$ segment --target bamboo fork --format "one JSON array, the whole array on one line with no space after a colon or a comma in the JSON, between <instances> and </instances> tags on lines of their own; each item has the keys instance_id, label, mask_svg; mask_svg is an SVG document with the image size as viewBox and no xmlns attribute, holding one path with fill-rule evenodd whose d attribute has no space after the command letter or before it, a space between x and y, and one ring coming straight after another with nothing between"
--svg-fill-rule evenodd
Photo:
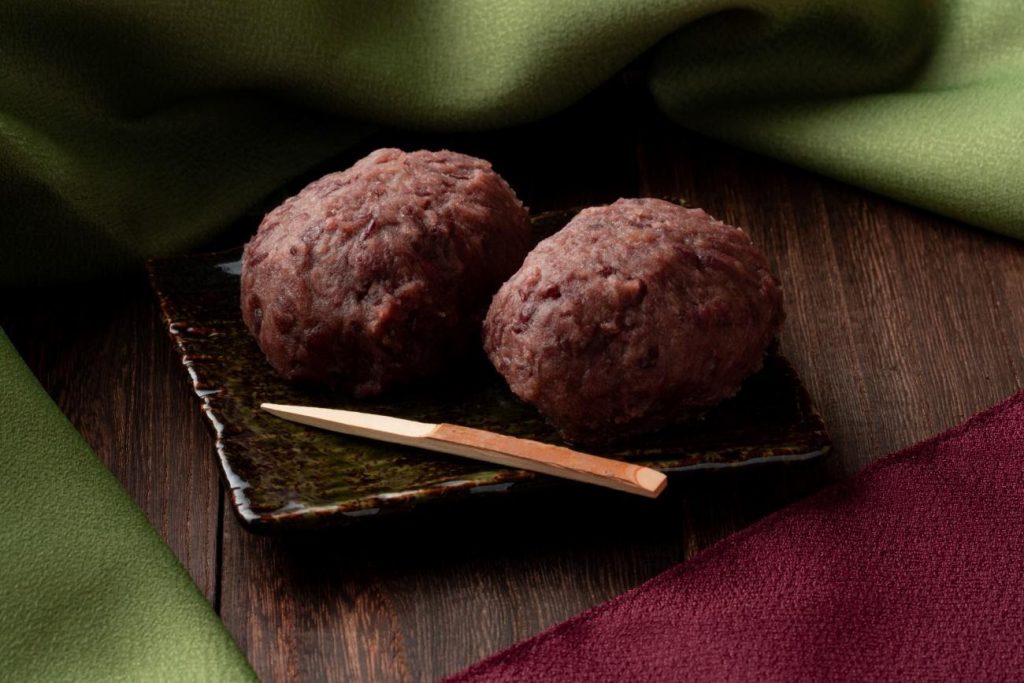
<instances>
[{"instance_id":1,"label":"bamboo fork","mask_svg":"<svg viewBox=\"0 0 1024 683\"><path fill-rule=\"evenodd\" d=\"M653 498L658 496L666 485L666 475L651 468L583 453L562 447L446 423L432 424L368 413L312 407L263 403L262 409L284 419L336 432L415 447L589 483Z\"/></svg>"}]
</instances>

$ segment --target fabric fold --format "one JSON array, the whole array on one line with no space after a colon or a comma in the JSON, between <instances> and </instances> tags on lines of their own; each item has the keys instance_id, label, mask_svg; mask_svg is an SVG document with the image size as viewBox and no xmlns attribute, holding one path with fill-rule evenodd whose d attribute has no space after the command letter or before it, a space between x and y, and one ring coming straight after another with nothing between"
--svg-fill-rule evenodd
<instances>
[{"instance_id":1,"label":"fabric fold","mask_svg":"<svg viewBox=\"0 0 1024 683\"><path fill-rule=\"evenodd\" d=\"M0 329L0 457L4 495L0 496L0 678L19 681L160 680L256 680L246 661L201 593L134 503L61 413L18 357L7 336Z\"/></svg>"},{"instance_id":2,"label":"fabric fold","mask_svg":"<svg viewBox=\"0 0 1024 683\"><path fill-rule=\"evenodd\" d=\"M1013 0L873 0L853 4L830 0L607 0L586 3L441 1L433 2L127 4L14 1L0 8L0 201L6 210L5 248L0 254L0 284L52 283L94 276L138 265L144 257L186 249L209 237L288 180L352 145L372 124L444 131L497 128L541 119L573 103L628 65L637 63L662 110L683 125L993 230L1024 237L1024 186L1017 163L1024 153L1024 20Z\"/></svg>"}]
</instances>

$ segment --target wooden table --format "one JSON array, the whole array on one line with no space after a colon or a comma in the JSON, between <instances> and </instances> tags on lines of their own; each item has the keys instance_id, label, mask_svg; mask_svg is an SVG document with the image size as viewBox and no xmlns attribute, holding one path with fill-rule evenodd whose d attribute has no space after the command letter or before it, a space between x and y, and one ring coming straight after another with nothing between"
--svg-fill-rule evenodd
<instances>
[{"instance_id":1,"label":"wooden table","mask_svg":"<svg viewBox=\"0 0 1024 683\"><path fill-rule=\"evenodd\" d=\"M1024 387L1024 249L1019 243L684 132L661 118L638 90L618 83L549 121L501 133L449 136L383 134L318 171L344 167L374 145L449 147L490 158L531 207L538 209L602 202L629 195L677 195L727 221L745 226L769 255L784 284L788 318L781 345L804 379L831 430L836 449L826 458L810 463L678 476L656 503L601 491L501 500L465 511L458 508L379 521L357 528L276 538L252 536L237 524L221 490L210 435L162 325L152 296L141 274L87 287L30 294L0 314L0 321L54 399L134 497L216 609L263 680L432 680L638 584L735 530L862 467L872 459L948 427ZM252 217L241 222L243 234L256 228Z\"/></svg>"}]
</instances>

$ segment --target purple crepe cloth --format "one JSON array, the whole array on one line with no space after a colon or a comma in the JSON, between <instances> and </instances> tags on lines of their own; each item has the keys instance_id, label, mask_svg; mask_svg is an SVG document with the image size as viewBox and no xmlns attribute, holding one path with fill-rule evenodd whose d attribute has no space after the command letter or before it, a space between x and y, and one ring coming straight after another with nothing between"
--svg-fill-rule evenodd
<instances>
[{"instance_id":1,"label":"purple crepe cloth","mask_svg":"<svg viewBox=\"0 0 1024 683\"><path fill-rule=\"evenodd\" d=\"M450 681L850 680L1021 680L1024 676L1024 396L1024 391L956 428L872 464L855 477L778 512L631 591L499 653L452 677Z\"/></svg>"}]
</instances>

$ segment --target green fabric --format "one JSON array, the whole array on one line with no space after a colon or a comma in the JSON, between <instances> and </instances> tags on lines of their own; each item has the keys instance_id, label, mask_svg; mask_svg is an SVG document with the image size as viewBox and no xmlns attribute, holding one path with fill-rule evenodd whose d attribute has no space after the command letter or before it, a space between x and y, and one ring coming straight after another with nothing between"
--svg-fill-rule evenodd
<instances>
[{"instance_id":1,"label":"green fabric","mask_svg":"<svg viewBox=\"0 0 1024 683\"><path fill-rule=\"evenodd\" d=\"M793 101L773 99L766 90L761 101L738 106L717 105L703 108L688 97L694 85L683 66L702 64L702 57L680 36L666 44L651 83L656 97L677 120L718 137L943 214L1020 239L1024 236L1024 5L1018 0L948 0L936 3L937 11L909 17L910 41L930 35L924 55L904 85L853 96ZM747 70L739 63L713 72L721 90L715 93L720 103L728 99L727 83L740 82ZM832 83L836 74L826 70L819 77ZM818 62L808 60L808 70L818 70ZM906 4L893 0L892 7Z\"/></svg>"},{"instance_id":2,"label":"green fabric","mask_svg":"<svg viewBox=\"0 0 1024 683\"><path fill-rule=\"evenodd\" d=\"M70 280L135 265L141 257L186 248L209 236L284 181L351 144L371 123L440 129L495 127L537 119L568 105L641 55L657 102L680 123L1006 234L1024 237L1024 178L1018 162L1024 152L1024 18L1017 0L621 0L488 2L473 0L311 2L307 0L158 3L7 1L0 5L0 204L6 210L0 276L5 283Z\"/></svg>"},{"instance_id":3,"label":"green fabric","mask_svg":"<svg viewBox=\"0 0 1024 683\"><path fill-rule=\"evenodd\" d=\"M448 130L497 127L538 119L570 104L638 58L657 103L679 123L990 229L1024 238L1024 15L1018 0L522 0L515 2L452 0L331 2L244 0L165 3L0 0L0 285L67 282L137 266L143 257L188 248L209 237L282 183L345 148L377 124ZM0 334L0 450L6 494L0 502L0 678L244 678L249 672L213 615L143 518L28 374Z\"/></svg>"},{"instance_id":4,"label":"green fabric","mask_svg":"<svg viewBox=\"0 0 1024 683\"><path fill-rule=\"evenodd\" d=\"M202 595L132 501L59 411L17 356L5 334L0 330L0 476L4 486L0 501L0 681L113 681L254 680L245 660Z\"/></svg>"}]
</instances>

